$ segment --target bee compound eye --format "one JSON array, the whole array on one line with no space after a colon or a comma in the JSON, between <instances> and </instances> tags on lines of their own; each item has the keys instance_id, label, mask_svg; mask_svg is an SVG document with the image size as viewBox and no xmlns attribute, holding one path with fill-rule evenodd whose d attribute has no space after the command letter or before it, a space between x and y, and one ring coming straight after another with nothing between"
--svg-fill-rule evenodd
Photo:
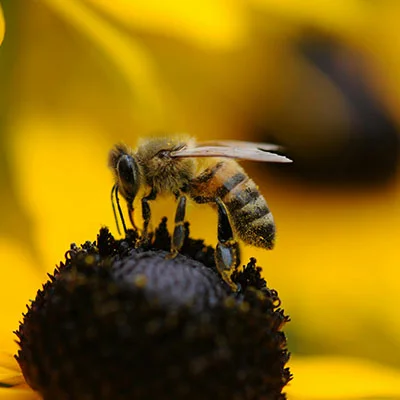
<instances>
[{"instance_id":1,"label":"bee compound eye","mask_svg":"<svg viewBox=\"0 0 400 400\"><path fill-rule=\"evenodd\" d=\"M132 183L135 179L134 166L134 162L132 158L127 155L123 155L120 159L117 166L118 174L120 178L123 182Z\"/></svg>"},{"instance_id":2,"label":"bee compound eye","mask_svg":"<svg viewBox=\"0 0 400 400\"><path fill-rule=\"evenodd\" d=\"M125 195L124 197L128 196L133 199L136 195L139 187L139 178L138 167L136 162L132 156L127 155L123 155L120 159L118 163L117 168L119 178L122 191Z\"/></svg>"}]
</instances>

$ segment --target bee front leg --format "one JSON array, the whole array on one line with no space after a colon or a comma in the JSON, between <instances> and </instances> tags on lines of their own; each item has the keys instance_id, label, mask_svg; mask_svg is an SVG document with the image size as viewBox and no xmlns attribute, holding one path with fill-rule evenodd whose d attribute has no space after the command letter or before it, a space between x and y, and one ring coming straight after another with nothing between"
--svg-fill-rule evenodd
<instances>
[{"instance_id":1,"label":"bee front leg","mask_svg":"<svg viewBox=\"0 0 400 400\"><path fill-rule=\"evenodd\" d=\"M143 226L142 239L143 241L147 241L148 237L148 229L151 217L151 211L149 203L150 200L154 200L156 198L157 194L153 189L150 194L146 196L141 199L142 210Z\"/></svg>"},{"instance_id":2,"label":"bee front leg","mask_svg":"<svg viewBox=\"0 0 400 400\"><path fill-rule=\"evenodd\" d=\"M186 196L182 195L178 198L178 204L175 217L175 225L173 235L171 241L171 252L167 258L174 258L179 252L183 245L186 233L184 223L186 207Z\"/></svg>"},{"instance_id":3,"label":"bee front leg","mask_svg":"<svg viewBox=\"0 0 400 400\"><path fill-rule=\"evenodd\" d=\"M238 242L234 239L233 232L227 209L225 205L220 198L216 198L216 202L218 214L218 242L215 253L215 260L217 269L224 280L235 293L238 289L237 285L231 280L231 275L235 267L240 264L240 255Z\"/></svg>"},{"instance_id":4,"label":"bee front leg","mask_svg":"<svg viewBox=\"0 0 400 400\"><path fill-rule=\"evenodd\" d=\"M111 198L112 208L117 229L119 235L120 234L121 236L121 232L119 224L118 219L115 203L116 203L119 215L122 225L125 236L127 231L127 230L124 218L119 199L119 189L117 184L116 184L112 187L111 194Z\"/></svg>"},{"instance_id":5,"label":"bee front leg","mask_svg":"<svg viewBox=\"0 0 400 400\"><path fill-rule=\"evenodd\" d=\"M133 200L128 200L128 213L131 224L135 232L139 231L138 230L134 221L134 213Z\"/></svg>"}]
</instances>

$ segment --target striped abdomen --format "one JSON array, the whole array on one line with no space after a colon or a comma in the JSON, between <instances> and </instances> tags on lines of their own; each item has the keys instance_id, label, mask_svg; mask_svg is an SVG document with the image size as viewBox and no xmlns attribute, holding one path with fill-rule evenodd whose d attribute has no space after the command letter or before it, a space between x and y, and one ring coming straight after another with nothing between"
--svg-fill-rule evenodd
<instances>
[{"instance_id":1,"label":"striped abdomen","mask_svg":"<svg viewBox=\"0 0 400 400\"><path fill-rule=\"evenodd\" d=\"M275 235L275 224L271 213L264 198L259 191L255 183L249 178L241 167L234 160L224 160L217 162L213 165L207 168L191 182L190 193L193 200L199 203L215 202L215 198L219 197L226 205L230 214L232 224L239 238L245 242L252 245L269 249L273 247Z\"/></svg>"}]
</instances>

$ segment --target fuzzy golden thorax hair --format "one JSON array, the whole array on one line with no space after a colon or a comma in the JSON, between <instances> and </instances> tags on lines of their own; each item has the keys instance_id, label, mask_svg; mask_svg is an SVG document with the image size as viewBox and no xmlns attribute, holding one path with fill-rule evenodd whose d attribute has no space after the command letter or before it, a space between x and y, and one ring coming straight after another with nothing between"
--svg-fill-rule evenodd
<instances>
[{"instance_id":1,"label":"fuzzy golden thorax hair","mask_svg":"<svg viewBox=\"0 0 400 400\"><path fill-rule=\"evenodd\" d=\"M191 145L191 141L181 140L178 138L151 138L143 139L139 144L135 156L139 166L140 176L141 181L149 186L159 194L176 194L184 187L188 185L190 181L194 176L196 169L196 160L191 158L174 158L169 156L170 152L175 151L186 145Z\"/></svg>"}]
</instances>

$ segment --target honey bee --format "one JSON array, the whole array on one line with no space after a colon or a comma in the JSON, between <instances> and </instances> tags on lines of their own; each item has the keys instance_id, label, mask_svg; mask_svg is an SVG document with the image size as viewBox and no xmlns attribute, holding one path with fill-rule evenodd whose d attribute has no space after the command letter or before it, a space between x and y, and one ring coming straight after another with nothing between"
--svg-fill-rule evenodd
<instances>
[{"instance_id":1,"label":"honey bee","mask_svg":"<svg viewBox=\"0 0 400 400\"><path fill-rule=\"evenodd\" d=\"M124 231L127 230L119 200L119 193L127 201L128 213L133 229L137 231L134 219L134 201L140 188L146 189L146 194L141 200L143 223L142 238L147 238L151 212L149 202L156 199L157 195L174 195L177 201L177 207L175 215L175 226L171 241L171 250L170 257L176 256L182 247L185 236L185 216L187 197L197 203L208 203L216 208L218 213L218 242L215 253L216 267L224 280L235 292L237 287L231 279L232 270L240 263L239 246L234 234L245 243L270 250L274 246L275 234L275 223L266 201L259 191L258 187L236 160L249 160L265 162L291 162L289 158L270 152L279 148L275 145L240 141L218 141L198 143L192 137L180 137L164 138L142 139L135 151L123 144L116 144L109 154L109 165L116 180L111 193L114 213L119 231L118 220L114 200L117 206Z\"/></svg>"}]
</instances>

